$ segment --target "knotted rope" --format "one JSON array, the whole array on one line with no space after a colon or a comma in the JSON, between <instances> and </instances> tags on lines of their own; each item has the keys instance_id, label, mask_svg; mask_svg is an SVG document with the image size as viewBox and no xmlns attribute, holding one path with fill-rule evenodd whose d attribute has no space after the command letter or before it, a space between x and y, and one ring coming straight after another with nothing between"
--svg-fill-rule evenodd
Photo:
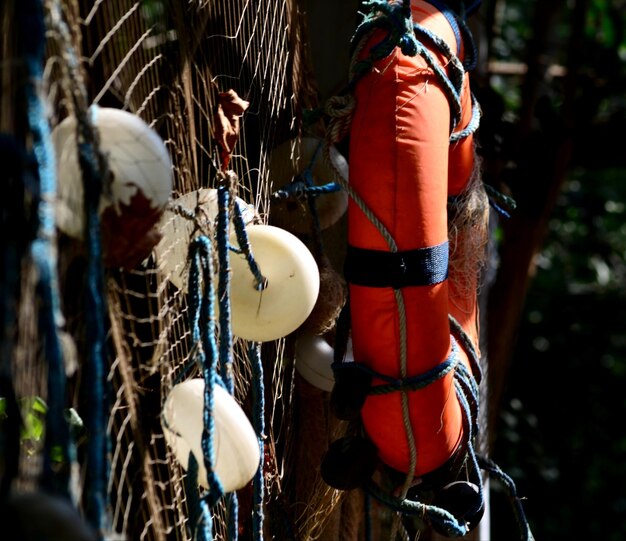
<instances>
[{"instance_id":1,"label":"knotted rope","mask_svg":"<svg viewBox=\"0 0 626 541\"><path fill-rule=\"evenodd\" d=\"M190 522L194 539L202 541L213 541L213 521L211 509L225 496L228 513L228 540L235 541L238 537L238 500L235 492L226 494L215 469L215 421L213 415L215 384L220 385L233 396L234 389L230 294L230 271L229 254L231 250L244 254L256 281L256 288L263 289L266 283L254 258L247 236L244 219L239 205L231 206L234 210L232 220L239 244L239 250L229 244L230 207L231 196L228 188L222 185L218 189L218 215L216 235L219 269L217 297L219 301L219 346L216 341L214 268L211 239L203 235L195 237L190 243L188 257L190 263L189 276L190 310L194 360L201 369L205 383L203 418L202 449L207 477L208 491L203 497L197 498L197 465L190 453L186 490L191 499ZM253 376L253 424L263 458L264 424L264 395L263 372L258 345L251 343L249 353ZM253 481L253 539L261 541L263 528L263 460L262 457Z\"/></svg>"}]
</instances>

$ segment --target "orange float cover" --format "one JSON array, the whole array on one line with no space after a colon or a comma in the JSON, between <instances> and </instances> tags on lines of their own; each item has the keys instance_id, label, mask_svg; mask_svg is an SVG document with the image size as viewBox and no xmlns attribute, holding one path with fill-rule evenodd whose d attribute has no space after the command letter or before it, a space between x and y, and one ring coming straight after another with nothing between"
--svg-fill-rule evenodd
<instances>
[{"instance_id":1,"label":"orange float cover","mask_svg":"<svg viewBox=\"0 0 626 541\"><path fill-rule=\"evenodd\" d=\"M420 250L444 256L446 266L448 234L447 196L458 194L466 186L474 168L474 143L471 136L450 144L450 103L441 84L421 56L407 57L397 48L377 63L355 86L356 107L351 125L349 157L351 187L392 236L399 252ZM395 287L359 285L348 276L354 360L381 374L401 379L402 320L396 294L401 295L404 306L406 333L406 377L416 376L436 367L451 354L449 314L454 316L477 346L476 297L456 298L452 303L446 268L439 270L443 275L436 283ZM417 452L415 475L419 476L442 466L454 453L463 437L462 411L455 393L454 376L452 372L424 388L407 392L411 427ZM405 473L410 469L410 446L402 414L401 392L368 396L361 411L364 430L377 447L381 461ZM361 249L390 252L390 246L379 230L351 198L348 210L348 250ZM463 52L457 50L455 34L445 16L429 3L412 0L412 20L441 37L461 59ZM457 130L470 123L472 104L467 73L461 97L462 118ZM377 30L363 49L363 55L385 35ZM429 50L445 70L446 59L432 46ZM459 347L462 362L469 366L465 352ZM386 382L375 378L373 385Z\"/></svg>"}]
</instances>

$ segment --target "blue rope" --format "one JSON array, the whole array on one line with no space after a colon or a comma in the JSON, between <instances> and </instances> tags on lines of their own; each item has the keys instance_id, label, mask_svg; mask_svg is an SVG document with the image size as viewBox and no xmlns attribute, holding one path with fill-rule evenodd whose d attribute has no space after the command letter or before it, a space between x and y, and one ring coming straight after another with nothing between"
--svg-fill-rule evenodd
<instances>
[{"instance_id":1,"label":"blue rope","mask_svg":"<svg viewBox=\"0 0 626 541\"><path fill-rule=\"evenodd\" d=\"M222 382L216 371L218 354L215 340L214 295L211 243L209 239L200 235L190 242L188 259L191 263L189 274L189 301L192 336L192 341L195 345L196 359L201 369L205 385L204 393L203 428L201 444L205 469L206 469L208 490L206 496L200 500L201 509L198 522L191 525L196 536L203 541L212 541L212 522L210 508L214 506L224 494L222 484L214 470L215 458L214 438L215 430L215 422L212 414L214 405L214 385Z\"/></svg>"},{"instance_id":2,"label":"blue rope","mask_svg":"<svg viewBox=\"0 0 626 541\"><path fill-rule=\"evenodd\" d=\"M429 385L442 378L447 374L454 370L458 363L458 347L455 340L452 338L452 348L450 356L433 368L421 374L405 378L398 378L379 373L362 363L356 363L334 362L331 366L335 372L353 367L372 376L372 378L380 379L388 383L370 386L369 395L378 395L402 391L414 391L424 388Z\"/></svg>"},{"instance_id":3,"label":"blue rope","mask_svg":"<svg viewBox=\"0 0 626 541\"><path fill-rule=\"evenodd\" d=\"M521 532L521 541L534 541L534 537L532 533L528 522L520 499L517 493L516 485L510 476L505 473L491 460L485 457L479 456L477 461L481 468L495 478L504 484L513 506L515 517Z\"/></svg>"},{"instance_id":4,"label":"blue rope","mask_svg":"<svg viewBox=\"0 0 626 541\"><path fill-rule=\"evenodd\" d=\"M220 361L222 378L230 394L234 394L234 386L232 370L233 357L231 346L232 342L231 319L231 309L229 296L230 286L230 267L228 237L230 220L228 212L229 202L229 193L227 187L221 186L218 189L218 223L217 227L219 266L220 271L219 276L218 296L219 302L220 336Z\"/></svg>"},{"instance_id":5,"label":"blue rope","mask_svg":"<svg viewBox=\"0 0 626 541\"><path fill-rule=\"evenodd\" d=\"M234 209L233 223L235 228L236 235L239 245L239 250L231 246L230 249L236 252L244 254L250 269L255 279L255 288L259 291L263 290L266 286L266 280L261 273L260 269L254 258L248 239L245 227L245 223L240 206L235 204Z\"/></svg>"},{"instance_id":6,"label":"blue rope","mask_svg":"<svg viewBox=\"0 0 626 541\"><path fill-rule=\"evenodd\" d=\"M291 198L300 199L310 195L315 197L321 195L340 191L342 188L340 184L336 182L331 182L321 185L309 185L307 178L310 173L309 169L302 172L302 176L295 177L292 182L280 189L274 192L273 196L277 198L284 199Z\"/></svg>"},{"instance_id":7,"label":"blue rope","mask_svg":"<svg viewBox=\"0 0 626 541\"><path fill-rule=\"evenodd\" d=\"M263 532L264 512L263 508L264 490L264 457L265 419L264 420L265 404L264 373L260 353L260 347L258 343L251 342L249 346L249 355L252 366L252 377L253 425L257 434L261 457L259 466L253 481L253 498L252 537L254 541L261 541L264 539Z\"/></svg>"},{"instance_id":8,"label":"blue rope","mask_svg":"<svg viewBox=\"0 0 626 541\"><path fill-rule=\"evenodd\" d=\"M354 70L355 74L347 86L346 91L351 91L363 75L368 72L376 61L386 57L398 46L406 56L420 55L435 74L448 98L452 112L450 141L455 142L475 132L479 126L480 108L474 96L472 96L472 117L468 125L460 131L454 132L462 116L460 97L465 73L475 67L477 52L471 32L464 21L452 13L447 6L436 1L430 2L443 11L455 31L458 41L462 39L467 48L465 61L462 63L443 39L419 24L413 24L409 2L398 1L389 3L384 0L372 0L363 4L371 9L358 27L352 39L352 48L355 49L357 43L364 39L376 28L387 30L386 38L370 48L368 57L356 63ZM441 67L420 39L425 39L434 45L448 61L447 65L448 75Z\"/></svg>"},{"instance_id":9,"label":"blue rope","mask_svg":"<svg viewBox=\"0 0 626 541\"><path fill-rule=\"evenodd\" d=\"M55 248L53 242L55 235L54 209L53 202L56 196L56 181L55 158L45 106L39 92L43 75L45 32L42 3L38 0L25 0L15 4L20 32L22 52L28 76L23 90L26 96L28 128L33 140L33 152L38 166L40 199L38 205L39 231L31 246L31 253L38 272L38 293L42 302L39 311L39 321L44 339L45 355L48 365L47 411L42 480L43 486L68 498L71 454L70 447L70 431L64 416L66 385L65 369L58 331L61 325L62 317L60 305ZM53 453L61 459L61 468L53 459Z\"/></svg>"},{"instance_id":10,"label":"blue rope","mask_svg":"<svg viewBox=\"0 0 626 541\"><path fill-rule=\"evenodd\" d=\"M471 480L478 489L477 508L471 511L477 512L484 503L484 493L480 470L484 470L501 480L507 489L513 504L515 516L520 530L521 541L533 541L533 537L520 500L517 496L515 485L512 479L503 472L492 461L478 456L475 451L474 440L478 433L479 403L478 399L479 393L478 385L475 375L462 363L453 361L455 390L463 415L463 438L459 448L466 454L466 463ZM433 505L428 505L418 501L397 498L385 492L371 480L365 484L365 492L391 509L404 515L425 516L430 522L438 525L440 530L444 531L448 537L462 537L468 533L468 526L458 520L446 510ZM470 339L455 320L451 317L451 329L463 345L472 343ZM458 357L458 350L455 346L455 340L452 336L453 352L441 365L447 366L451 358ZM477 353L472 345L467 354L471 365ZM384 392L392 392L398 390L391 385L386 387ZM390 378L372 372L375 377L389 380ZM421 388L432 381L425 377ZM402 387L415 378L400 382ZM338 363L334 363L332 368L339 369ZM422 380L423 376L416 378Z\"/></svg>"},{"instance_id":11,"label":"blue rope","mask_svg":"<svg viewBox=\"0 0 626 541\"><path fill-rule=\"evenodd\" d=\"M219 186L218 191L218 221L217 230L219 265L219 281L218 288L220 331L219 356L222 379L228 392L232 395L234 394L232 340L230 298L229 294L230 288L230 267L228 237L229 229L229 190L224 186ZM228 534L230 540L235 541L238 537L238 499L236 493L230 493L226 501L228 512Z\"/></svg>"},{"instance_id":12,"label":"blue rope","mask_svg":"<svg viewBox=\"0 0 626 541\"><path fill-rule=\"evenodd\" d=\"M88 446L87 499L86 513L89 520L98 530L102 530L105 513L106 490L108 471L106 460L107 452L107 440L106 429L107 423L105 386L106 382L105 355L105 323L104 319L105 303L103 291L103 275L99 212L99 205L103 182L101 171L93 141L78 143L79 161L83 175L86 216L86 235L88 251L87 262L87 279L85 299L87 356L86 363L86 382L88 387L89 405L86 418L86 427L89 433ZM79 127L83 132L83 140L89 141L87 133L91 127L79 121ZM98 114L95 108L92 113Z\"/></svg>"},{"instance_id":13,"label":"blue rope","mask_svg":"<svg viewBox=\"0 0 626 541\"><path fill-rule=\"evenodd\" d=\"M187 474L184 479L185 493L187 497L187 507L189 515L188 523L193 541L212 541L213 520L210 509L204 500L199 497L198 488L198 481L199 465L192 452L189 452Z\"/></svg>"},{"instance_id":14,"label":"blue rope","mask_svg":"<svg viewBox=\"0 0 626 541\"><path fill-rule=\"evenodd\" d=\"M106 305L105 301L99 209L101 194L108 179L108 167L104 156L99 152L97 135L94 129L98 107L86 111L87 94L79 74L78 56L73 48L69 29L63 19L61 10L57 3L51 6L51 21L59 33L66 51L67 66L72 82L77 91L74 97L77 122L76 134L78 157L84 187L85 235L87 250L86 282L85 287L86 337L87 348L85 368L85 391L90 404L86 416L85 425L89 435L87 446L88 466L85 479L85 513L88 520L101 536L105 525L107 480L109 476L109 466L107 459L110 443L107 438L108 410L106 359L105 345L106 341L105 318Z\"/></svg>"},{"instance_id":15,"label":"blue rope","mask_svg":"<svg viewBox=\"0 0 626 541\"><path fill-rule=\"evenodd\" d=\"M188 258L190 262L189 277L189 309L193 348L190 356L200 367L205 383L202 447L207 475L208 492L204 498L198 499L193 497L197 490L197 480L193 479L191 455L188 473L191 477L191 483L186 486L187 493L192 495L190 506L194 508L189 520L193 537L205 541L212 541L212 517L210 509L224 496L224 489L214 469L215 463L214 435L215 422L212 416L215 384L221 385L232 395L234 390L230 294L230 270L229 249L244 254L257 283L257 288L262 289L266 282L253 256L247 236L242 210L238 204L234 205L233 221L240 248L236 250L228 243L229 223L229 193L227 187L221 185L218 189L218 212L217 233L218 257L220 269L218 291L220 314L220 344L216 345L216 330L214 312L214 302L215 294L213 282L212 246L210 240L203 236L196 237L190 244ZM252 343L250 353L253 376L254 427L257 434L262 458L264 434L264 393L263 374L259 351ZM254 477L253 535L255 540L263 540L263 459ZM238 534L238 500L235 492L226 495L225 503L228 513L227 535L229 540L236 541ZM191 371L188 366L177 378L177 382ZM219 358L221 376L217 371Z\"/></svg>"}]
</instances>

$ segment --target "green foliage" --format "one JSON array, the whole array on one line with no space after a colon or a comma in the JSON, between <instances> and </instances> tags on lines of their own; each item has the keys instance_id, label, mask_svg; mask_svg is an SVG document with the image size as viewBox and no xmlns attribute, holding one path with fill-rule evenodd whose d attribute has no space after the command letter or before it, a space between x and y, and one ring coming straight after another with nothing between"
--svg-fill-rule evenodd
<instances>
[{"instance_id":1,"label":"green foliage","mask_svg":"<svg viewBox=\"0 0 626 541\"><path fill-rule=\"evenodd\" d=\"M18 399L21 421L20 440L23 451L30 457L42 451L45 434L47 409L47 403L39 396L29 396ZM84 428L83 421L74 408L68 408L65 413L65 418L69 425L77 445L84 439ZM8 420L7 407L7 399L0 396L0 431L3 422ZM52 460L58 462L63 462L63 454L61 449L54 446L51 450Z\"/></svg>"},{"instance_id":2,"label":"green foliage","mask_svg":"<svg viewBox=\"0 0 626 541\"><path fill-rule=\"evenodd\" d=\"M626 338L623 327L626 316L626 169L591 170L574 171L559 200L550 223L548 238L537 261L538 267L527 298L526 317L521 327L507 397L496 444L497 460L516 479L537 539L568 540L574 533L582 539L623 540L626 536L626 523L622 520L626 505L626 464L623 459L626 448L626 432L622 429L626 406L623 390L626 385Z\"/></svg>"}]
</instances>

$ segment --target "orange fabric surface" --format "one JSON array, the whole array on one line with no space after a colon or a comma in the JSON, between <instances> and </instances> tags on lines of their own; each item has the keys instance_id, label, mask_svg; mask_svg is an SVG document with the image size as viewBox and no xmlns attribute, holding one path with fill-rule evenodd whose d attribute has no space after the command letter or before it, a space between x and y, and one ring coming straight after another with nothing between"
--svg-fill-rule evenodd
<instances>
[{"instance_id":1,"label":"orange fabric surface","mask_svg":"<svg viewBox=\"0 0 626 541\"><path fill-rule=\"evenodd\" d=\"M350 134L350 185L390 233L400 251L436 246L447 241L447 197L459 193L467 183L474 165L473 139L469 137L450 146L450 105L441 85L421 57L406 57L397 48L390 56L377 62L373 70L361 79L355 89L356 107ZM419 375L441 363L450 353L451 344L448 314L459 315L468 327L475 326L475 299L461 299L461 310L449 304L448 282L434 285L409 287L400 289L406 315L407 343L407 377ZM355 360L382 374L400 378L401 343L399 309L393 289L350 285L353 354ZM409 393L410 420L417 449L416 475L427 473L444 464L458 447L462 436L461 409L455 394L452 373L423 389ZM361 413L365 430L378 449L380 458L391 467L406 472L410 468L409 447L402 416L401 393L394 393L368 397ZM350 200L348 210L348 243L355 247L390 251L388 244L371 220ZM454 34L446 18L428 3L412 0L414 21L435 31L456 49ZM468 124L471 114L471 98L466 80L462 125ZM380 41L381 34L374 34L369 43ZM443 57L436 51L432 53L443 63Z\"/></svg>"}]
</instances>

